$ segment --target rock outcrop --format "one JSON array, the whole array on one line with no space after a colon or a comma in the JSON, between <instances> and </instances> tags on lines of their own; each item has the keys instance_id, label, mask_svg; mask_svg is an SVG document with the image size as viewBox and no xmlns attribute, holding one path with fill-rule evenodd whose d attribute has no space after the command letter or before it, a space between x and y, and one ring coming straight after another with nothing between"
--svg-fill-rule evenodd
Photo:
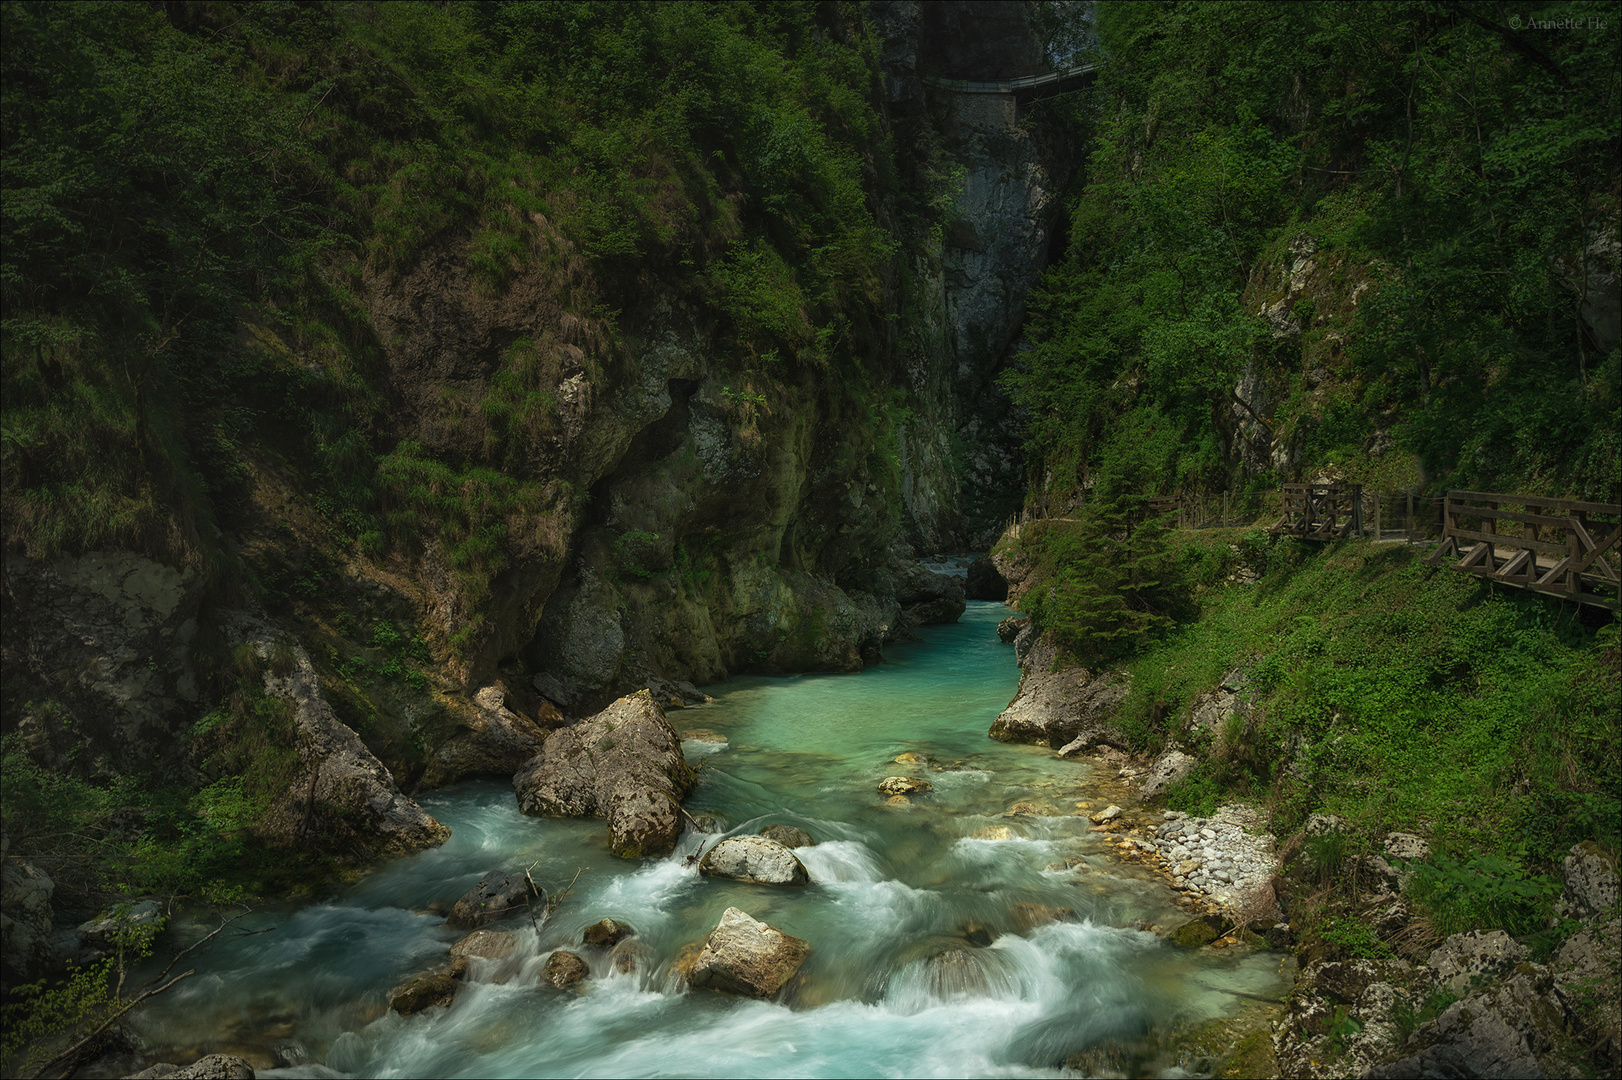
<instances>
[{"instance_id":1,"label":"rock outcrop","mask_svg":"<svg viewBox=\"0 0 1622 1080\"><path fill-rule=\"evenodd\" d=\"M744 836L725 839L706 852L700 863L700 872L705 875L724 877L747 882L770 885L806 885L811 881L804 866L787 846L764 836Z\"/></svg>"},{"instance_id":2,"label":"rock outcrop","mask_svg":"<svg viewBox=\"0 0 1622 1080\"><path fill-rule=\"evenodd\" d=\"M683 758L680 740L648 690L622 698L588 720L553 732L547 737L542 752L513 778L521 812L529 815L566 817L597 816L607 819L611 852L622 858L668 855L683 829L680 803L692 786L693 774Z\"/></svg>"},{"instance_id":3,"label":"rock outcrop","mask_svg":"<svg viewBox=\"0 0 1622 1080\"><path fill-rule=\"evenodd\" d=\"M7 616L0 625L0 692L9 729L12 723L28 755L45 767L66 769L70 750L91 757L73 762L74 771L104 775L176 769L184 761L186 746L177 736L194 720L201 697L190 653L198 628L204 588L196 573L127 552L93 552L44 561L9 553L4 556L3 591Z\"/></svg>"},{"instance_id":4,"label":"rock outcrop","mask_svg":"<svg viewBox=\"0 0 1622 1080\"><path fill-rule=\"evenodd\" d=\"M792 978L811 951L808 943L756 920L738 909L728 907L691 968L689 983L696 988L708 988L745 996L765 998L773 996Z\"/></svg>"},{"instance_id":5,"label":"rock outcrop","mask_svg":"<svg viewBox=\"0 0 1622 1080\"><path fill-rule=\"evenodd\" d=\"M1169 749L1156 758L1140 789L1141 796L1146 800L1162 795L1170 788L1188 777L1199 766L1197 759L1176 749Z\"/></svg>"},{"instance_id":6,"label":"rock outcrop","mask_svg":"<svg viewBox=\"0 0 1622 1080\"><path fill-rule=\"evenodd\" d=\"M52 909L50 903L55 884L47 874L25 861L7 857L0 864L0 979L7 988L41 973L52 958Z\"/></svg>"},{"instance_id":7,"label":"rock outcrop","mask_svg":"<svg viewBox=\"0 0 1622 1080\"><path fill-rule=\"evenodd\" d=\"M305 650L256 617L239 611L221 615L229 639L249 646L264 665L263 681L267 695L290 702L298 741L300 771L288 790L272 804L256 827L259 837L276 847L292 847L319 836L322 847L365 858L403 855L442 843L450 831L399 790L392 775L351 728L338 721L323 692L321 682Z\"/></svg>"},{"instance_id":8,"label":"rock outcrop","mask_svg":"<svg viewBox=\"0 0 1622 1080\"><path fill-rule=\"evenodd\" d=\"M966 595L969 599L986 601L1005 602L1008 597L1008 584L989 556L980 556L968 568L965 586Z\"/></svg>"},{"instance_id":9,"label":"rock outcrop","mask_svg":"<svg viewBox=\"0 0 1622 1080\"><path fill-rule=\"evenodd\" d=\"M424 787L436 787L475 777L510 777L541 752L548 731L563 724L563 717L553 706L543 702L539 711L539 721L509 708L508 693L503 684L497 683L482 688L473 696L471 709L461 710L458 716L462 723L453 735L432 752L421 781Z\"/></svg>"},{"instance_id":10,"label":"rock outcrop","mask_svg":"<svg viewBox=\"0 0 1622 1080\"><path fill-rule=\"evenodd\" d=\"M1112 726L1114 710L1126 696L1130 684L1125 673L1095 673L1082 667L1064 667L1059 664L1057 646L1045 638L1035 638L1021 658L1021 679L1014 699L992 725L989 734L998 740L1044 745L1074 753L1093 743L1115 745L1123 742ZM1016 641L1016 651L1021 641L1035 632L1026 628Z\"/></svg>"}]
</instances>

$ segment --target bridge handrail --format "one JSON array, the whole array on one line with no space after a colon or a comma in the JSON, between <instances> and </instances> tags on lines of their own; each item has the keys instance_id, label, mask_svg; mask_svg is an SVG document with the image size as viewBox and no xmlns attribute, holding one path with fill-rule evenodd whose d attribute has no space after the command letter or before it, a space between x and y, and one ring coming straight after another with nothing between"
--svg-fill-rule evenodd
<instances>
[{"instance_id":1,"label":"bridge handrail","mask_svg":"<svg viewBox=\"0 0 1622 1080\"><path fill-rule=\"evenodd\" d=\"M1070 68L1060 72L1052 72L995 82L987 82L930 77L924 80L932 85L957 92L976 93L1011 93L1018 90L1027 89L1086 75L1096 71L1097 64L1087 64Z\"/></svg>"}]
</instances>

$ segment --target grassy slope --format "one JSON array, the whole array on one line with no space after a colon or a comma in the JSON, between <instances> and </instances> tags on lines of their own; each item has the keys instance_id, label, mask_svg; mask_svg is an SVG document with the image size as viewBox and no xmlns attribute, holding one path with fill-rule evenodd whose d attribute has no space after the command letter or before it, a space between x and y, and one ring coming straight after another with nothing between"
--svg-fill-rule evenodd
<instances>
[{"instance_id":1,"label":"grassy slope","mask_svg":"<svg viewBox=\"0 0 1622 1080\"><path fill-rule=\"evenodd\" d=\"M1153 753L1178 740L1205 758L1200 771L1169 794L1170 806L1206 812L1228 797L1242 797L1267 804L1278 836L1295 835L1311 813L1337 813L1352 833L1338 860L1367 847L1389 830L1427 834L1444 857L1502 859L1510 878L1552 872L1572 843L1590 838L1614 845L1618 834L1622 685L1616 625L1610 617L1424 564L1424 549L1358 540L1323 547L1269 536L1259 530L1229 529L1173 534L1180 563L1199 596L1200 616L1147 646L1125 664L1135 681L1118 719L1136 748ZM1188 730L1193 707L1236 667L1248 673L1251 713L1220 734ZM1531 912L1485 909L1438 911L1440 924L1516 922ZM1227 580L1242 563L1262 575L1255 585Z\"/></svg>"}]
</instances>

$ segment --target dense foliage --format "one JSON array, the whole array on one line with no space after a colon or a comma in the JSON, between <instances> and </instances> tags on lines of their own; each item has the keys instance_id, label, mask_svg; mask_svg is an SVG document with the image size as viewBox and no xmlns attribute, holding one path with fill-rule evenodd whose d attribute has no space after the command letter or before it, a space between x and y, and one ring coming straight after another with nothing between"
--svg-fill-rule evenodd
<instances>
[{"instance_id":1,"label":"dense foliage","mask_svg":"<svg viewBox=\"0 0 1622 1080\"><path fill-rule=\"evenodd\" d=\"M1619 5L1600 1L1525 10L1480 2L1170 3L1098 4L1103 57L1086 185L1070 202L1068 248L1031 302L1033 349L1007 383L1029 413L1033 460L1046 470L1032 497L1062 505L1111 472L1123 450L1151 451L1157 462L1155 492L1257 490L1332 466L1352 480L1609 497L1622 477L1615 411L1622 402L1622 365L1613 336L1605 350L1581 308L1615 303L1622 141L1622 80L1615 61ZM1260 425L1262 452L1241 452Z\"/></svg>"},{"instance_id":2,"label":"dense foliage","mask_svg":"<svg viewBox=\"0 0 1622 1080\"><path fill-rule=\"evenodd\" d=\"M216 571L228 556L213 539L242 509L256 471L280 466L316 485L336 539L370 555L438 542L476 609L489 580L530 545L558 554L580 494L544 449L556 430L555 382L565 358L596 374L634 362L624 345L652 295L684 297L717 327L726 362L767 388L810 366L835 365L860 393L869 376L855 356L884 328L883 278L896 245L874 214L892 168L872 98L875 60L856 8L809 4L645 4L638 2L469 4L7 4L4 9L4 488L6 542L38 555L110 546L153 552ZM380 377L381 348L366 297L444 251L464 258L492 298L527 274L540 300L565 311L566 340L510 342L485 392L471 398L450 387L436 416L400 416ZM260 582L272 602L286 583Z\"/></svg>"}]
</instances>

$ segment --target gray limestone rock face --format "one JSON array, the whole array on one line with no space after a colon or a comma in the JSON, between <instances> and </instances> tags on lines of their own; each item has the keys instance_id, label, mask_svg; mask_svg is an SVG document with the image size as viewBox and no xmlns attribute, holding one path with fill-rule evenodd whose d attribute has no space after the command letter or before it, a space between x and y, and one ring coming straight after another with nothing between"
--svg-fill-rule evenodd
<instances>
[{"instance_id":1,"label":"gray limestone rock face","mask_svg":"<svg viewBox=\"0 0 1622 1080\"><path fill-rule=\"evenodd\" d=\"M763 835L727 838L708 851L700 862L700 873L709 876L726 877L748 882L771 885L806 885L811 881L804 866L788 847Z\"/></svg>"},{"instance_id":2,"label":"gray limestone rock face","mask_svg":"<svg viewBox=\"0 0 1622 1080\"><path fill-rule=\"evenodd\" d=\"M728 907L715 930L710 934L689 975L689 984L696 988L708 988L749 997L768 998L775 994L792 978L811 951L808 943L754 919L737 908Z\"/></svg>"},{"instance_id":3,"label":"gray limestone rock face","mask_svg":"<svg viewBox=\"0 0 1622 1080\"><path fill-rule=\"evenodd\" d=\"M1387 858L1411 862L1424 860L1430 855L1430 846L1423 838L1411 833L1394 832L1387 835L1381 848Z\"/></svg>"},{"instance_id":4,"label":"gray limestone rock face","mask_svg":"<svg viewBox=\"0 0 1622 1080\"><path fill-rule=\"evenodd\" d=\"M1593 841L1585 841L1574 846L1563 862L1562 869L1565 887L1556 906L1557 912L1568 918L1589 919L1617 905L1619 890L1619 879L1616 856Z\"/></svg>"},{"instance_id":5,"label":"gray limestone rock face","mask_svg":"<svg viewBox=\"0 0 1622 1080\"><path fill-rule=\"evenodd\" d=\"M203 586L195 571L171 567L129 552L94 552L47 561L7 553L0 581L8 617L0 623L0 684L8 717L19 717L16 733L30 757L46 767L67 768L69 750L76 754L75 768L114 773L160 770L184 761L186 746L177 736L196 716L199 694L189 652L197 634Z\"/></svg>"},{"instance_id":6,"label":"gray limestone rock face","mask_svg":"<svg viewBox=\"0 0 1622 1080\"><path fill-rule=\"evenodd\" d=\"M1440 985L1457 995L1467 994L1475 980L1489 978L1512 967L1529 957L1526 948L1502 931L1481 932L1474 931L1450 936L1432 952L1426 962Z\"/></svg>"},{"instance_id":7,"label":"gray limestone rock face","mask_svg":"<svg viewBox=\"0 0 1622 1080\"><path fill-rule=\"evenodd\" d=\"M897 584L896 598L902 609L902 617L907 626L955 622L962 614L966 606L963 583L956 577L935 572L920 564L915 564L900 575Z\"/></svg>"},{"instance_id":8,"label":"gray limestone rock face","mask_svg":"<svg viewBox=\"0 0 1622 1080\"><path fill-rule=\"evenodd\" d=\"M1056 646L1045 639L1036 640L1022 660L1022 673L1016 697L990 727L990 737L1003 741L1029 743L1060 748L1085 735L1090 741L1120 741L1113 731L1113 713L1131 688L1126 673L1106 673L1096 676L1086 668L1058 667ZM1027 628L1016 641L1016 653L1027 636L1035 631Z\"/></svg>"},{"instance_id":9,"label":"gray limestone rock face","mask_svg":"<svg viewBox=\"0 0 1622 1080\"><path fill-rule=\"evenodd\" d=\"M1154 763L1140 790L1141 796L1146 800L1165 793L1167 789L1188 777L1198 766L1197 759L1178 750L1172 749L1161 754Z\"/></svg>"},{"instance_id":10,"label":"gray limestone rock face","mask_svg":"<svg viewBox=\"0 0 1622 1080\"><path fill-rule=\"evenodd\" d=\"M1424 1077L1530 1078L1567 1075L1567 1071L1547 1057L1566 1037L1560 1008L1550 996L1550 980L1545 969L1528 964L1504 981L1458 1001L1420 1029L1403 1045L1404 1056L1368 1070L1362 1075L1381 1080L1417 1080Z\"/></svg>"},{"instance_id":11,"label":"gray limestone rock face","mask_svg":"<svg viewBox=\"0 0 1622 1080\"><path fill-rule=\"evenodd\" d=\"M8 857L0 866L0 963L6 985L27 980L44 969L52 957L52 911L50 903L55 884L49 876L28 862Z\"/></svg>"},{"instance_id":12,"label":"gray limestone rock face","mask_svg":"<svg viewBox=\"0 0 1622 1080\"><path fill-rule=\"evenodd\" d=\"M620 699L590 719L550 733L541 753L519 771L513 781L521 812L534 816L599 816L607 819L612 853L625 859L669 854L682 830L680 803L692 786L692 774L683 757L679 738L650 692L643 690Z\"/></svg>"}]
</instances>

